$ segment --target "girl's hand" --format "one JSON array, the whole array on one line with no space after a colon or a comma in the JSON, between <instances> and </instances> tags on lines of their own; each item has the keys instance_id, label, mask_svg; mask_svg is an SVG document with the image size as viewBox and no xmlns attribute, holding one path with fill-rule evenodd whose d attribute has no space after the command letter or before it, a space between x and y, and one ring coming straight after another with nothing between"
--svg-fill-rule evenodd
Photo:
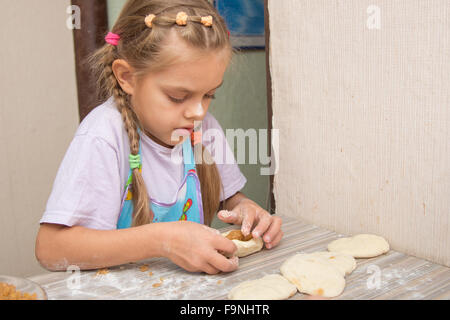
<instances>
[{"instance_id":1,"label":"girl's hand","mask_svg":"<svg viewBox=\"0 0 450 320\"><path fill-rule=\"evenodd\" d=\"M216 274L220 272L230 272L238 269L238 257L227 258L219 252L229 253L231 256L237 250L236 245L230 240L222 236L218 230L197 223L186 221L180 221L176 222L171 222L167 223L167 238L162 241L162 255L168 258L173 262L184 269L191 272L205 272L209 274Z\"/></svg>"},{"instance_id":2,"label":"girl's hand","mask_svg":"<svg viewBox=\"0 0 450 320\"><path fill-rule=\"evenodd\" d=\"M241 232L246 236L249 234L253 226L256 225L251 233L254 238L262 236L266 248L271 249L279 243L283 235L283 233L281 229L282 221L279 217L270 215L267 211L263 209L254 202L247 198L243 198L232 210L233 211L222 210L218 212L218 218L227 223L242 225Z\"/></svg>"}]
</instances>

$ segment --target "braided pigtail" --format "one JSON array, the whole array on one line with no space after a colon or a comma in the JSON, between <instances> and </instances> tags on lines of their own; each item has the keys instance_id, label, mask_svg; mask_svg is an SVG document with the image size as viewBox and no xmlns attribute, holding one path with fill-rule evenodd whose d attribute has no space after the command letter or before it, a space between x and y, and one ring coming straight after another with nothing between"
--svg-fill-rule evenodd
<instances>
[{"instance_id":1,"label":"braided pigtail","mask_svg":"<svg viewBox=\"0 0 450 320\"><path fill-rule=\"evenodd\" d=\"M132 169L132 182L130 186L130 191L133 195L132 199L133 203L133 219L132 226L138 226L150 223L154 217L149 207L149 202L147 190L142 174L142 163L140 166ZM139 143L140 139L137 124L138 123L137 118L134 112L130 107L129 97L122 89L116 81L116 87L114 90L114 96L118 110L120 111L129 140L130 144L130 154L133 156L139 156Z\"/></svg>"},{"instance_id":2,"label":"braided pigtail","mask_svg":"<svg viewBox=\"0 0 450 320\"><path fill-rule=\"evenodd\" d=\"M219 200L221 191L223 192L220 175L217 167L211 155L202 143L201 146L201 152L195 145L194 150L194 154L197 172L201 185L202 201L204 217L204 223L207 225L211 225L213 219L220 205Z\"/></svg>"},{"instance_id":3,"label":"braided pigtail","mask_svg":"<svg viewBox=\"0 0 450 320\"><path fill-rule=\"evenodd\" d=\"M130 148L130 154L134 156L139 155L139 145L138 120L136 115L131 108L130 99L129 95L123 91L116 78L113 72L112 65L117 58L117 47L107 44L90 57L90 62L93 67L93 72L97 78L97 96L103 102L113 95L118 111L121 113L125 128L129 138ZM149 223L152 221L153 214L150 209L146 186L141 173L141 166L132 170L132 183L130 186L130 190L133 195L133 226L137 226Z\"/></svg>"}]
</instances>

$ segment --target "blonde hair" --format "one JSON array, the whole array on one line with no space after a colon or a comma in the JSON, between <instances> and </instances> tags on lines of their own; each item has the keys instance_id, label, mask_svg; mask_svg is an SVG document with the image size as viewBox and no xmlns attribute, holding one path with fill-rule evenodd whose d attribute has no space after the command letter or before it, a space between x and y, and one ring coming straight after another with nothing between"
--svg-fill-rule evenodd
<instances>
[{"instance_id":1,"label":"blonde hair","mask_svg":"<svg viewBox=\"0 0 450 320\"><path fill-rule=\"evenodd\" d=\"M92 55L89 60L94 74L98 80L98 94L99 102L105 102L109 97L114 96L117 107L122 116L125 128L129 138L131 154L137 155L139 151L139 139L138 128L142 130L142 126L132 108L130 96L122 90L113 72L112 65L116 59L125 59L136 72L136 76L141 76L148 73L164 70L181 58L177 52L168 52L164 50L169 33L172 29L176 30L178 36L191 46L209 53L213 50L230 50L230 60L233 53L228 34L226 23L213 6L206 0L129 0L124 6L111 32L119 35L120 39L117 46L106 44ZM217 167L208 152L202 144L202 152L194 152L197 172L200 181L205 224L209 226L220 205L220 194L223 190L221 179ZM134 169L132 173L132 182L131 189L133 196L133 226L138 226L152 222L153 218L145 183L139 169ZM182 11L188 15L187 25L181 26L176 24L177 13ZM214 23L210 26L204 26L201 22L204 16L212 16ZM146 24L145 18L150 14L156 15L151 21L151 29ZM202 155L206 158L201 159Z\"/></svg>"}]
</instances>

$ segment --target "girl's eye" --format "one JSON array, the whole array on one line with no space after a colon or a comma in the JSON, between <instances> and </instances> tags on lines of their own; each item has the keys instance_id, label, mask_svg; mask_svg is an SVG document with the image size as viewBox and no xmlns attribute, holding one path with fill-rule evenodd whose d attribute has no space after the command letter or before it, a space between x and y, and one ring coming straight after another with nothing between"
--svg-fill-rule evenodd
<instances>
[{"instance_id":1,"label":"girl's eye","mask_svg":"<svg viewBox=\"0 0 450 320\"><path fill-rule=\"evenodd\" d=\"M181 99L177 99L170 96L169 95L170 100L171 100L176 103L180 103L179 104L184 102L185 100L185 98ZM205 97L205 98L210 99L216 99L216 98L215 94L210 95L206 94Z\"/></svg>"},{"instance_id":2,"label":"girl's eye","mask_svg":"<svg viewBox=\"0 0 450 320\"><path fill-rule=\"evenodd\" d=\"M185 100L183 99L177 99L169 96L170 100L171 100L176 103L181 103Z\"/></svg>"}]
</instances>

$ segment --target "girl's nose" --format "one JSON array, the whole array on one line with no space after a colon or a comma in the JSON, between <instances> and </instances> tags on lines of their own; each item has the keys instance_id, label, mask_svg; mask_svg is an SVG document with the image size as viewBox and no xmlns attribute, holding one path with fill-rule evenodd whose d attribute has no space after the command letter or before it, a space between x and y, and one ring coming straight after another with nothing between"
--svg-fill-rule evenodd
<instances>
[{"instance_id":1,"label":"girl's nose","mask_svg":"<svg viewBox=\"0 0 450 320\"><path fill-rule=\"evenodd\" d=\"M193 104L188 107L185 114L186 118L203 118L204 114L205 116L205 111L201 103L196 103L198 104Z\"/></svg>"}]
</instances>

